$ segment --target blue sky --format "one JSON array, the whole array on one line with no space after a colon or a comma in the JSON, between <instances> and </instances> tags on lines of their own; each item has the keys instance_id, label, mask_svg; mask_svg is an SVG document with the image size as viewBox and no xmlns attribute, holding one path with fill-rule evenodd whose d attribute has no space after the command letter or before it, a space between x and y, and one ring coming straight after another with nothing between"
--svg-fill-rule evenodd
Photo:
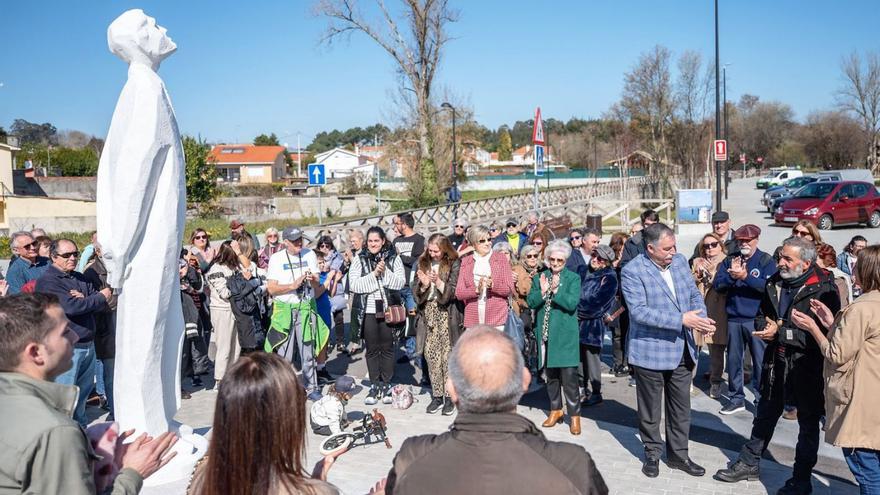
<instances>
[{"instance_id":1,"label":"blue sky","mask_svg":"<svg viewBox=\"0 0 880 495\"><path fill-rule=\"evenodd\" d=\"M261 132L274 132L293 146L300 131L305 146L318 131L371 125L376 122L390 123L394 113L390 96L396 84L393 62L374 44L358 34L329 48L318 43L326 21L311 14L312 0L91 0L86 1L0 0L0 30L5 48L0 60L0 125L7 126L16 118L53 123L60 129L77 129L104 136L127 71L122 61L108 53L105 27L127 8L142 8L165 26L180 48L160 69L174 103L181 131L215 141L248 141ZM449 29L454 39L448 45L437 84L473 107L477 120L490 127L530 118L537 104L546 118L597 117L620 97L624 73L634 65L640 53L662 43L676 54L693 49L710 61L714 54L711 0L557 0L551 1L452 0L462 19ZM728 68L728 98L735 101L743 92L790 104L800 120L813 110L831 108L835 91L841 84L839 59L853 50L879 50L880 42L875 35L880 16L875 0L721 0L721 60Z\"/></svg>"}]
</instances>

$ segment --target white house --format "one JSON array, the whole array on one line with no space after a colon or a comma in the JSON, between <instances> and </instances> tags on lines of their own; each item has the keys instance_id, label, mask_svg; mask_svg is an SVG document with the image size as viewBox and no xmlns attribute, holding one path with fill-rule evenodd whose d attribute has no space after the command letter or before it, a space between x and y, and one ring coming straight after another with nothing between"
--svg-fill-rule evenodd
<instances>
[{"instance_id":1,"label":"white house","mask_svg":"<svg viewBox=\"0 0 880 495\"><path fill-rule=\"evenodd\" d=\"M342 178L347 177L355 173L365 173L373 170L374 163L370 161L366 157L345 149L339 147L317 154L313 159L314 163L320 163L324 164L328 178Z\"/></svg>"}]
</instances>

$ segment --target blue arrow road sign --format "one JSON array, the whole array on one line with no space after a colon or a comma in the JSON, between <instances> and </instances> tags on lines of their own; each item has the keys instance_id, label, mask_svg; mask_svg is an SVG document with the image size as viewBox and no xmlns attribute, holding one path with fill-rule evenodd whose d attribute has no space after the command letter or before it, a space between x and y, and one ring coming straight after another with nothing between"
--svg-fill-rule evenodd
<instances>
[{"instance_id":1,"label":"blue arrow road sign","mask_svg":"<svg viewBox=\"0 0 880 495\"><path fill-rule=\"evenodd\" d=\"M310 186L319 186L326 185L325 164L308 164L308 178Z\"/></svg>"}]
</instances>

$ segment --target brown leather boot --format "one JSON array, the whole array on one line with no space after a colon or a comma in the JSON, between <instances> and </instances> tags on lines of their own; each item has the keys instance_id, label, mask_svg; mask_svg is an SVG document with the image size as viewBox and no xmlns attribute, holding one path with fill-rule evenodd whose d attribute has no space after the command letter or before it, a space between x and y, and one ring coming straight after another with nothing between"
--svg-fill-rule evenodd
<instances>
[{"instance_id":1,"label":"brown leather boot","mask_svg":"<svg viewBox=\"0 0 880 495\"><path fill-rule=\"evenodd\" d=\"M557 424L563 421L564 416L562 410L551 410L549 416L541 426L546 428L553 427Z\"/></svg>"},{"instance_id":2,"label":"brown leather boot","mask_svg":"<svg viewBox=\"0 0 880 495\"><path fill-rule=\"evenodd\" d=\"M578 414L578 416L574 416L570 418L570 431L572 435L581 435L581 427L580 422L581 418Z\"/></svg>"}]
</instances>

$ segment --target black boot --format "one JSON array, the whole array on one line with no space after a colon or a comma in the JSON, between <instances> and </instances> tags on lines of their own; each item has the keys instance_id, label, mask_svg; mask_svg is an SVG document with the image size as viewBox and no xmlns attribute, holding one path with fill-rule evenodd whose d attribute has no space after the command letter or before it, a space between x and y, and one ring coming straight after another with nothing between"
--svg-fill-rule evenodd
<instances>
[{"instance_id":1,"label":"black boot","mask_svg":"<svg viewBox=\"0 0 880 495\"><path fill-rule=\"evenodd\" d=\"M755 481L759 480L759 466L750 466L738 460L728 468L717 471L714 478L721 481L730 482L736 482L746 480L751 481Z\"/></svg>"}]
</instances>

